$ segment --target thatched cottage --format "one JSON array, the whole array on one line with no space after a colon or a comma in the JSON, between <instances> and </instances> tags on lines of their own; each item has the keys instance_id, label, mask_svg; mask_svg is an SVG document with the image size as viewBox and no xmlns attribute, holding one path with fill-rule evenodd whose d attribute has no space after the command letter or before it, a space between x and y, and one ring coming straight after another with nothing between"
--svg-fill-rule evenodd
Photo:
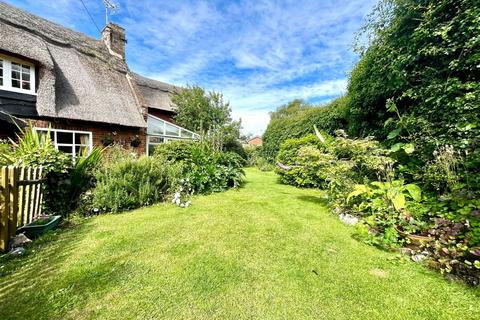
<instances>
[{"instance_id":1,"label":"thatched cottage","mask_svg":"<svg viewBox=\"0 0 480 320\"><path fill-rule=\"evenodd\" d=\"M0 1L0 138L13 135L16 127L13 123L22 124L31 120L37 130L44 131L50 127L50 134L57 148L74 156L82 149L90 149L95 145L104 145L113 142L134 148L138 153L146 153L160 143L173 139L191 139L195 134L174 124L172 120L174 112L170 98L176 88L174 86L141 76L130 71L125 60L126 35L124 29L116 24L110 23L103 29L101 39L94 39L4 3Z\"/></svg>"}]
</instances>

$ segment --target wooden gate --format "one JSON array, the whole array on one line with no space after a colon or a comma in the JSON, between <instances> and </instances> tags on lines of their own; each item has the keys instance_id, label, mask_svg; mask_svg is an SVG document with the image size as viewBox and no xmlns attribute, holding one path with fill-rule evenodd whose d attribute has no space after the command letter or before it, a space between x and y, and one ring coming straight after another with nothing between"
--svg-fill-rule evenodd
<instances>
[{"instance_id":1,"label":"wooden gate","mask_svg":"<svg viewBox=\"0 0 480 320\"><path fill-rule=\"evenodd\" d=\"M0 168L0 251L6 251L8 248L8 243L15 234L18 227L20 227L33 221L37 216L41 215L42 193L42 184L43 180L42 171L42 167L17 167L9 166Z\"/></svg>"}]
</instances>

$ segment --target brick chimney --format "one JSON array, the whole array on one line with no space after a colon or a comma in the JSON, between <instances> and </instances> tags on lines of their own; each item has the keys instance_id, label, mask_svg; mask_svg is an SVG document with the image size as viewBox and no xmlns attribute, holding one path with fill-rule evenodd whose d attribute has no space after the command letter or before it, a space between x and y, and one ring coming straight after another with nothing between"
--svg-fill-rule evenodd
<instances>
[{"instance_id":1,"label":"brick chimney","mask_svg":"<svg viewBox=\"0 0 480 320\"><path fill-rule=\"evenodd\" d=\"M125 35L125 29L118 25L110 22L105 27L102 31L102 38L110 53L124 60L125 60L125 45L127 41Z\"/></svg>"}]
</instances>

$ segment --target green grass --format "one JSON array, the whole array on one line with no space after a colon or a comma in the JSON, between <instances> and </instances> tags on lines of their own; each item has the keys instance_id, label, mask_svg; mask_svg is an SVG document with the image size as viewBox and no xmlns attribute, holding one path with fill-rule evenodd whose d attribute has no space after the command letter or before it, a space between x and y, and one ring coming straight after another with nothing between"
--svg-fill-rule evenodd
<instances>
[{"instance_id":1,"label":"green grass","mask_svg":"<svg viewBox=\"0 0 480 320\"><path fill-rule=\"evenodd\" d=\"M116 215L106 215L86 220L36 242L25 257L3 262L0 267L0 319L146 319L150 318L207 319L480 319L480 292L457 283L451 283L423 266L396 258L395 254L382 251L354 240L352 228L345 226L324 207L319 191L298 189L277 184L274 174L248 169L247 174L248 181L244 188L210 196L196 197L192 207L184 209L165 204Z\"/></svg>"}]
</instances>

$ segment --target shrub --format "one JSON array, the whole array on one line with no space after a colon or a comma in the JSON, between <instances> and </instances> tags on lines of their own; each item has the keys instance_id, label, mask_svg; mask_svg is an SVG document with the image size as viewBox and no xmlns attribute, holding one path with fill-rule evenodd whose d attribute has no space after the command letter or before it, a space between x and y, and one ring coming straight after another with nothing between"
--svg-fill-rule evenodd
<instances>
[{"instance_id":1,"label":"shrub","mask_svg":"<svg viewBox=\"0 0 480 320\"><path fill-rule=\"evenodd\" d=\"M242 168L245 162L238 154L231 152L215 151L211 144L205 141L197 142L178 141L174 141L158 146L155 150L155 157L169 163L180 165L181 175L184 178L188 178L195 192L205 194L224 191L232 187L239 187L243 181L244 172Z\"/></svg>"},{"instance_id":2,"label":"shrub","mask_svg":"<svg viewBox=\"0 0 480 320\"><path fill-rule=\"evenodd\" d=\"M262 147L260 146L247 146L244 148L247 155L247 157L246 162L247 166L255 167L262 171L273 171L275 168L274 164L265 159L262 154Z\"/></svg>"},{"instance_id":3,"label":"shrub","mask_svg":"<svg viewBox=\"0 0 480 320\"><path fill-rule=\"evenodd\" d=\"M66 215L71 208L68 195L72 184L68 178L70 168L72 167L72 160L69 155L55 149L49 134L44 134L37 132L31 125L25 129L21 131L17 138L17 142L11 140L11 152L2 154L5 164L10 164L20 166L42 166L46 179L43 185L43 212L50 214L55 214Z\"/></svg>"},{"instance_id":4,"label":"shrub","mask_svg":"<svg viewBox=\"0 0 480 320\"><path fill-rule=\"evenodd\" d=\"M128 158L106 164L102 169L96 172L96 177L97 183L93 193L93 206L104 212L116 212L133 209L163 201L171 191L178 176L178 171L177 167L171 164L163 163L159 162L157 158L143 156L138 159L134 159Z\"/></svg>"},{"instance_id":5,"label":"shrub","mask_svg":"<svg viewBox=\"0 0 480 320\"><path fill-rule=\"evenodd\" d=\"M283 143L277 157L277 161L288 167L289 171L280 168L276 170L280 177L281 182L302 187L337 188L343 189L347 187L344 182L349 181L361 183L369 179L377 179L381 176L385 177L387 169L393 166L394 161L388 156L389 152L383 149L377 141L370 139L349 139L341 132L336 132L340 136L333 138L323 134L326 138L324 142L312 134L299 139L289 139Z\"/></svg>"}]
</instances>

